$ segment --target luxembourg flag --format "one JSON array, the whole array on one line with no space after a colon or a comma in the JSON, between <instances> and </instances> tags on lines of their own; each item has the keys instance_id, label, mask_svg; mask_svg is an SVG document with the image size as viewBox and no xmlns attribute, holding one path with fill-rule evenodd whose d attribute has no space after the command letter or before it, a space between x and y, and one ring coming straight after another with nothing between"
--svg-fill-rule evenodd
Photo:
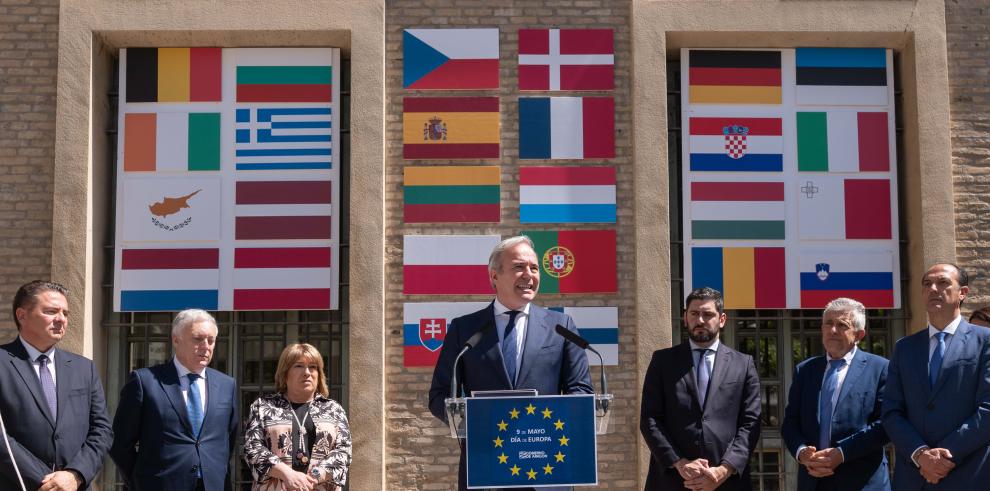
<instances>
[{"instance_id":1,"label":"luxembourg flag","mask_svg":"<svg viewBox=\"0 0 990 491\"><path fill-rule=\"evenodd\" d=\"M611 167L574 167L521 167L519 171L520 195L520 223L616 223L616 186L615 169Z\"/></svg>"},{"instance_id":2,"label":"luxembourg flag","mask_svg":"<svg viewBox=\"0 0 990 491\"><path fill-rule=\"evenodd\" d=\"M519 102L519 159L574 159L613 158L615 154L615 136L614 99L610 97L520 97Z\"/></svg>"},{"instance_id":3,"label":"luxembourg flag","mask_svg":"<svg viewBox=\"0 0 990 491\"><path fill-rule=\"evenodd\" d=\"M894 255L892 250L859 248L846 250L824 249L820 250L808 249L800 251L800 308L824 308L830 300L840 297L848 297L859 301L869 308L899 308L899 297L893 259Z\"/></svg>"},{"instance_id":4,"label":"luxembourg flag","mask_svg":"<svg viewBox=\"0 0 990 491\"><path fill-rule=\"evenodd\" d=\"M472 90L499 89L499 29L405 29L403 35L403 88L417 90Z\"/></svg>"}]
</instances>

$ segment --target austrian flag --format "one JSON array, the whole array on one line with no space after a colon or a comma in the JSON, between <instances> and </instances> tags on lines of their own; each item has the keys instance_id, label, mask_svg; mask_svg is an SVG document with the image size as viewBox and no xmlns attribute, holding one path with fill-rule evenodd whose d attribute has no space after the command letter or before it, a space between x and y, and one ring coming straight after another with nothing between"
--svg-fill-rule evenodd
<instances>
[{"instance_id":1,"label":"austrian flag","mask_svg":"<svg viewBox=\"0 0 990 491\"><path fill-rule=\"evenodd\" d=\"M614 53L613 30L609 29L519 29L519 90L614 90Z\"/></svg>"}]
</instances>

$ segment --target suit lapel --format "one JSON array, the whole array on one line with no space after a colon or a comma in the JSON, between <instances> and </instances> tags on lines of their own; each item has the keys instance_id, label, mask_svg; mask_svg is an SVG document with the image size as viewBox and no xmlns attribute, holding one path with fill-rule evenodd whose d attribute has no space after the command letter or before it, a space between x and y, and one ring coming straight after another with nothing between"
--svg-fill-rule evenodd
<instances>
[{"instance_id":1,"label":"suit lapel","mask_svg":"<svg viewBox=\"0 0 990 491\"><path fill-rule=\"evenodd\" d=\"M513 384L509 381L502 354L497 324L495 323L494 310L494 301L487 308L485 316L487 322L478 329L485 331L485 333L479 343L480 346L488 346L488 349L484 351L482 358L491 366L491 370L500 375L504 386L510 389L513 388Z\"/></svg>"},{"instance_id":2,"label":"suit lapel","mask_svg":"<svg viewBox=\"0 0 990 491\"><path fill-rule=\"evenodd\" d=\"M858 349L852 360L843 380L843 383L836 404L836 408L833 414L842 406L842 401L859 383L862 374L865 369L866 359L862 351Z\"/></svg>"},{"instance_id":3,"label":"suit lapel","mask_svg":"<svg viewBox=\"0 0 990 491\"><path fill-rule=\"evenodd\" d=\"M26 350L19 339L15 339L11 348L11 353L16 356L11 359L11 363L32 395L41 412L47 419L54 430L55 422L48 408L47 402L43 394L38 376L35 372L31 363L28 359L28 355Z\"/></svg>"},{"instance_id":4,"label":"suit lapel","mask_svg":"<svg viewBox=\"0 0 990 491\"><path fill-rule=\"evenodd\" d=\"M709 403L712 398L717 397L719 391L715 390L713 392L712 387L718 387L725 377L728 371L728 363L732 356L728 351L726 346L721 341L719 347L715 354L715 358L713 370L709 382L705 407L709 407ZM695 374L697 374L697 367L695 367ZM700 393L698 399L700 403ZM693 363L693 355L692 360Z\"/></svg>"},{"instance_id":5,"label":"suit lapel","mask_svg":"<svg viewBox=\"0 0 990 491\"><path fill-rule=\"evenodd\" d=\"M205 373L208 375L206 379L207 392L204 396L206 397L206 410L204 413L203 418L204 424L201 433L206 426L205 422L218 402L217 397L213 397L220 393L219 384L219 377L214 373L208 373L212 371L208 367Z\"/></svg>"},{"instance_id":6,"label":"suit lapel","mask_svg":"<svg viewBox=\"0 0 990 491\"><path fill-rule=\"evenodd\" d=\"M944 356L943 361L936 383L932 389L932 394L936 394L945 381L947 372L956 365L968 342L972 328L967 322L961 321L946 349Z\"/></svg>"},{"instance_id":7,"label":"suit lapel","mask_svg":"<svg viewBox=\"0 0 990 491\"><path fill-rule=\"evenodd\" d=\"M58 403L57 410L58 414L56 417L56 426L66 418L62 416L68 409L69 392L72 386L71 381L73 374L71 361L62 350L56 350L54 356L55 360L54 367L56 371L56 396Z\"/></svg>"},{"instance_id":8,"label":"suit lapel","mask_svg":"<svg viewBox=\"0 0 990 491\"><path fill-rule=\"evenodd\" d=\"M699 410L703 410L700 405L696 375L697 371L694 363L693 352L688 342L682 342L678 347L675 358L675 366L687 366L691 367L690 372L683 379L688 392L695 402L698 403ZM710 383L711 386L711 378Z\"/></svg>"},{"instance_id":9,"label":"suit lapel","mask_svg":"<svg viewBox=\"0 0 990 491\"><path fill-rule=\"evenodd\" d=\"M169 401L189 435L193 435L185 402L181 392L181 385L178 378L178 373L173 361L168 363L164 366L162 375L159 379L162 388Z\"/></svg>"},{"instance_id":10,"label":"suit lapel","mask_svg":"<svg viewBox=\"0 0 990 491\"><path fill-rule=\"evenodd\" d=\"M548 317L543 309L531 303L530 306L529 319L525 331L525 335L523 351L518 374L517 375L517 382L525 379L529 372L532 359L536 356L543 345L550 328L547 324Z\"/></svg>"}]
</instances>

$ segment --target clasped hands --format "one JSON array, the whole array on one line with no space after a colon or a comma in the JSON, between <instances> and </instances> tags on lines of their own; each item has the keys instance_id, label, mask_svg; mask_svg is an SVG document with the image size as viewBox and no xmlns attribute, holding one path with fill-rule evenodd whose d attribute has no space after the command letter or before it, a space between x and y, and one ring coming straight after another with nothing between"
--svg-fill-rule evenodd
<instances>
[{"instance_id":1,"label":"clasped hands","mask_svg":"<svg viewBox=\"0 0 990 491\"><path fill-rule=\"evenodd\" d=\"M295 471L288 465L284 463L278 463L270 472L270 474L283 482L283 487L288 491L311 491L318 484L316 479L302 472Z\"/></svg>"},{"instance_id":2,"label":"clasped hands","mask_svg":"<svg viewBox=\"0 0 990 491\"><path fill-rule=\"evenodd\" d=\"M675 468L683 479L685 488L695 491L710 491L715 489L723 483L732 473L731 469L725 465L721 465L714 467L709 467L709 462L705 459L688 460L683 458L674 463Z\"/></svg>"},{"instance_id":3,"label":"clasped hands","mask_svg":"<svg viewBox=\"0 0 990 491\"><path fill-rule=\"evenodd\" d=\"M948 449L942 448L924 448L918 450L915 459L919 466L919 471L928 483L932 484L936 484L947 476L950 471L955 467L955 463L951 461L952 455Z\"/></svg>"},{"instance_id":4,"label":"clasped hands","mask_svg":"<svg viewBox=\"0 0 990 491\"><path fill-rule=\"evenodd\" d=\"M807 446L802 448L797 457L798 462L806 467L808 473L813 477L820 478L833 475L835 470L844 460L842 452L837 448L827 448L819 451L813 446Z\"/></svg>"}]
</instances>

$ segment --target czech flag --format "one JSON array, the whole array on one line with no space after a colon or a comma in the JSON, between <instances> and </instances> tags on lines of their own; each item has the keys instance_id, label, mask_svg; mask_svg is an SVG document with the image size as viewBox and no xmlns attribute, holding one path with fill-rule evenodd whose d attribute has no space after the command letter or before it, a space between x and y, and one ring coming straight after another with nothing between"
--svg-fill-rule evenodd
<instances>
[{"instance_id":1,"label":"czech flag","mask_svg":"<svg viewBox=\"0 0 990 491\"><path fill-rule=\"evenodd\" d=\"M479 90L499 88L499 29L405 29L403 35L403 88L418 90Z\"/></svg>"}]
</instances>

